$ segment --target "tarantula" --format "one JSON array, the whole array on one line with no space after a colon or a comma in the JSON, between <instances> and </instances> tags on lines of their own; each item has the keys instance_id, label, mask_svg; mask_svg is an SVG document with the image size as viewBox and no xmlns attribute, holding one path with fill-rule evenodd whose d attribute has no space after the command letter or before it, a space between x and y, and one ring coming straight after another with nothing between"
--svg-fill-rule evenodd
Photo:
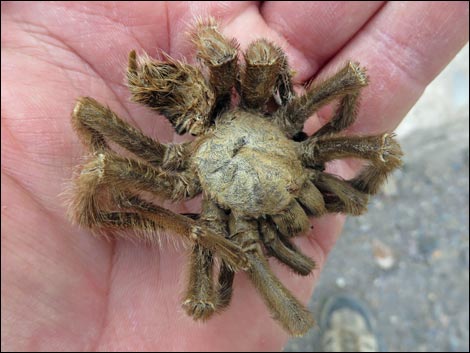
<instances>
[{"instance_id":1,"label":"tarantula","mask_svg":"<svg viewBox=\"0 0 470 353\"><path fill-rule=\"evenodd\" d=\"M73 111L72 120L74 128L92 155L75 180L75 189L71 210L72 217L76 222L93 230L139 230L136 235L152 244L158 243L158 231L173 232L191 241L189 283L182 306L195 319L205 319L227 306L231 297L234 272L245 269L273 316L290 335L303 335L313 324L312 317L302 304L282 285L269 268L266 256L273 256L300 275L308 275L316 264L292 244L289 238L306 232L310 227L308 216L319 216L331 211L357 215L365 212L369 194L375 194L388 175L401 164L401 151L392 134L386 133L374 136L342 136L338 134L355 121L359 92L369 81L363 68L352 61L332 77L320 83L309 85L303 95L296 95L293 90L292 75L286 56L280 47L264 39L255 40L245 49L243 63L239 62L237 41L224 38L213 19L196 24L192 38L203 70L166 56L166 61L156 61L146 56L138 58L135 51L130 52L127 74L128 84L133 101L146 105L168 118L178 134L189 133L197 137L192 141L179 144L163 144L145 135L122 120L108 108L89 97L80 98ZM365 158L369 163L354 179L346 180L325 172L325 162L346 157ZM200 214L176 214L149 201L143 192L174 201L192 198L202 193L202 210ZM337 99L339 103L332 119L310 137L302 132L304 121L322 106ZM121 157L108 143L115 143L135 155L138 159ZM216 256L221 260L214 272Z\"/></svg>"}]
</instances>

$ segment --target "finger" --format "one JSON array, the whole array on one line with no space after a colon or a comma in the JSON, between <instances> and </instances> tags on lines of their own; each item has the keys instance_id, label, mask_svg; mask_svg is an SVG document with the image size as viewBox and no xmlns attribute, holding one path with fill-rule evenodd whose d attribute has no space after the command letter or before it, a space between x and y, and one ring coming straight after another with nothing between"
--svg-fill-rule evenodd
<instances>
[{"instance_id":1,"label":"finger","mask_svg":"<svg viewBox=\"0 0 470 353\"><path fill-rule=\"evenodd\" d=\"M297 79L300 83L312 76L324 63L350 40L379 9L384 3L379 1L375 2L370 1L358 2L296 2L294 6L291 2L277 1L270 1L264 3L260 10L266 24L280 35L308 61L308 70L298 73Z\"/></svg>"},{"instance_id":2,"label":"finger","mask_svg":"<svg viewBox=\"0 0 470 353\"><path fill-rule=\"evenodd\" d=\"M348 130L352 132L377 133L394 129L420 96L426 86L443 68L464 44L468 39L468 2L430 3L414 2L398 3L389 1L381 10L322 71L321 76L333 71L347 60L357 61L367 68L370 84L361 93L361 102L357 122ZM313 131L325 122L321 122L315 126L310 125L309 130Z\"/></svg>"}]
</instances>

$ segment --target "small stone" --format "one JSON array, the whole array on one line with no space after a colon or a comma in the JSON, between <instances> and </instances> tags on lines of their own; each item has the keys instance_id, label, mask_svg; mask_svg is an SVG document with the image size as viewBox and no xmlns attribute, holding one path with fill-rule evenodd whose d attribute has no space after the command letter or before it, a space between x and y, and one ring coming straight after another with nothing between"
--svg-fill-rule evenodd
<instances>
[{"instance_id":1,"label":"small stone","mask_svg":"<svg viewBox=\"0 0 470 353\"><path fill-rule=\"evenodd\" d=\"M438 250L434 250L436 251L433 251L431 258L432 256L432 260L436 260L442 257L442 251Z\"/></svg>"},{"instance_id":2,"label":"small stone","mask_svg":"<svg viewBox=\"0 0 470 353\"><path fill-rule=\"evenodd\" d=\"M389 322L394 325L396 325L398 322L399 321L397 316L395 315L391 315L389 318Z\"/></svg>"},{"instance_id":3,"label":"small stone","mask_svg":"<svg viewBox=\"0 0 470 353\"><path fill-rule=\"evenodd\" d=\"M427 297L429 301L434 302L436 301L437 297L435 293L431 292L429 293L428 293Z\"/></svg>"},{"instance_id":4,"label":"small stone","mask_svg":"<svg viewBox=\"0 0 470 353\"><path fill-rule=\"evenodd\" d=\"M379 267L385 270L391 269L395 264L396 260L392 250L389 246L378 240L374 239L372 244L374 257Z\"/></svg>"},{"instance_id":5,"label":"small stone","mask_svg":"<svg viewBox=\"0 0 470 353\"><path fill-rule=\"evenodd\" d=\"M344 278L342 277L338 277L336 280L336 285L340 288L344 288L346 286L346 282Z\"/></svg>"}]
</instances>

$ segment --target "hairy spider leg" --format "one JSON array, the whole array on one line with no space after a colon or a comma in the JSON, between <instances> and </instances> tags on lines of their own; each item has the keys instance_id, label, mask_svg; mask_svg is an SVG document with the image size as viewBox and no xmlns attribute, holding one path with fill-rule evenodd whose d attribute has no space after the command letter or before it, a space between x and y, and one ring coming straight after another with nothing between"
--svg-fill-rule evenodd
<instances>
[{"instance_id":1,"label":"hairy spider leg","mask_svg":"<svg viewBox=\"0 0 470 353\"><path fill-rule=\"evenodd\" d=\"M216 293L214 289L213 276L213 269L214 261L212 252L198 244L194 244L191 253L189 264L189 275L188 286L182 304L187 314L196 320L206 320L215 312L217 303Z\"/></svg>"},{"instance_id":2,"label":"hairy spider leg","mask_svg":"<svg viewBox=\"0 0 470 353\"><path fill-rule=\"evenodd\" d=\"M348 94L342 98L337 108L333 117L324 125L311 136L317 137L321 137L319 136L334 134L343 130L353 124L357 117L357 112L359 97L359 91Z\"/></svg>"},{"instance_id":3,"label":"hairy spider leg","mask_svg":"<svg viewBox=\"0 0 470 353\"><path fill-rule=\"evenodd\" d=\"M175 224L175 227L186 227L186 231L180 234L190 239L197 244L218 255L231 271L247 270L250 265L240 246L226 239L223 234L217 233L205 224L191 219L181 215L173 213L166 209L141 199L137 195L128 199L123 205L136 209L143 213L146 217L153 218L158 217L158 213L162 212L167 219L167 222ZM165 224L164 228L172 230L172 226Z\"/></svg>"},{"instance_id":4,"label":"hairy spider leg","mask_svg":"<svg viewBox=\"0 0 470 353\"><path fill-rule=\"evenodd\" d=\"M346 181L334 175L316 170L310 170L311 182L321 191L324 196L325 206L328 212L337 213L345 213L353 215L360 215L366 211L369 198L368 195L356 189Z\"/></svg>"},{"instance_id":5,"label":"hairy spider leg","mask_svg":"<svg viewBox=\"0 0 470 353\"><path fill-rule=\"evenodd\" d=\"M269 253L301 275L308 275L313 269L315 265L313 261L299 251L289 240L289 238L305 232L310 226L308 219L307 214L318 216L327 212L321 192L307 179L300 190L296 200L293 200L283 213L276 215L269 216L265 221L260 221L260 231L263 236L263 241Z\"/></svg>"},{"instance_id":6,"label":"hairy spider leg","mask_svg":"<svg viewBox=\"0 0 470 353\"><path fill-rule=\"evenodd\" d=\"M211 119L213 120L222 112L230 107L232 91L232 88L236 86L238 77L238 42L234 39L228 39L220 33L217 24L213 18L206 21L199 21L196 25L191 38L197 49L197 58L203 62L208 69L209 73L209 83L216 97L214 107L211 113Z\"/></svg>"},{"instance_id":7,"label":"hairy spider leg","mask_svg":"<svg viewBox=\"0 0 470 353\"><path fill-rule=\"evenodd\" d=\"M265 219L261 219L259 222L259 230L262 236L262 240L264 245L267 250L269 255L273 256L299 274L303 276L309 275L315 267L315 262L305 255L301 253L299 249L292 244L291 244L290 240L277 230L275 225L269 220Z\"/></svg>"},{"instance_id":8,"label":"hairy spider leg","mask_svg":"<svg viewBox=\"0 0 470 353\"><path fill-rule=\"evenodd\" d=\"M210 250L202 248L199 244L195 244L193 248L189 268L189 282L183 303L183 306L187 313L195 319L207 320L216 310L217 312L228 305L230 301L232 289L231 285L233 280L234 273L226 263L222 260L219 276L218 287L214 289L213 270L213 254ZM199 218L201 223L218 234L228 237L227 226L227 222L228 218L224 211L204 195L202 203L202 211Z\"/></svg>"},{"instance_id":9,"label":"hairy spider leg","mask_svg":"<svg viewBox=\"0 0 470 353\"><path fill-rule=\"evenodd\" d=\"M222 310L226 308L230 303L232 297L233 291L233 287L232 289L235 273L226 262L222 260L222 263L219 270L218 283L218 294L217 309Z\"/></svg>"},{"instance_id":10,"label":"hairy spider leg","mask_svg":"<svg viewBox=\"0 0 470 353\"><path fill-rule=\"evenodd\" d=\"M310 180L306 180L299 193L297 200L303 207L307 212L307 214L313 216L317 217L327 213L322 193L313 184Z\"/></svg>"},{"instance_id":11,"label":"hairy spider leg","mask_svg":"<svg viewBox=\"0 0 470 353\"><path fill-rule=\"evenodd\" d=\"M100 153L90 162L83 169L82 174L89 173L96 170L100 178L100 183L107 185L112 185L114 189L145 191L152 193L158 197L168 199L175 201L179 200L190 199L199 194L202 190L196 175L190 171L174 172L166 171L158 167L153 167L139 161L128 158L121 157L110 151L105 153Z\"/></svg>"},{"instance_id":12,"label":"hairy spider leg","mask_svg":"<svg viewBox=\"0 0 470 353\"><path fill-rule=\"evenodd\" d=\"M365 159L369 161L369 165L360 172L358 176L347 182L360 191L369 194L375 194L391 172L402 165L401 158L403 154L398 143L396 141L393 134L385 133L380 135L370 136L325 136L320 138L312 137L304 141L299 144L300 157L304 165L312 167L316 165L323 165L327 162L333 160L351 157Z\"/></svg>"},{"instance_id":13,"label":"hairy spider leg","mask_svg":"<svg viewBox=\"0 0 470 353\"><path fill-rule=\"evenodd\" d=\"M265 303L273 316L289 334L296 336L303 335L314 325L314 321L311 315L308 311L282 284L271 271L268 263L262 251L261 242L257 221L245 219L232 212L229 217L229 223L230 235L232 239L240 244L244 251L248 259L249 265L247 272L251 280L255 287L261 295Z\"/></svg>"},{"instance_id":14,"label":"hairy spider leg","mask_svg":"<svg viewBox=\"0 0 470 353\"><path fill-rule=\"evenodd\" d=\"M333 76L320 83L314 83L310 85L305 94L296 97L287 104L277 110L273 116L273 122L277 124L287 135L291 137L301 131L306 120L319 108L337 98L341 98L338 109L333 118L321 128L317 136L342 130L354 122L356 115L356 108L360 89L367 85L368 81L365 70L355 63L349 62L345 67Z\"/></svg>"},{"instance_id":15,"label":"hairy spider leg","mask_svg":"<svg viewBox=\"0 0 470 353\"><path fill-rule=\"evenodd\" d=\"M310 227L310 223L308 217L303 209L296 200L292 200L283 212L274 215L270 215L270 219L274 222L279 230L283 235L287 237L291 237L304 232Z\"/></svg>"},{"instance_id":16,"label":"hairy spider leg","mask_svg":"<svg viewBox=\"0 0 470 353\"><path fill-rule=\"evenodd\" d=\"M385 134L378 137L382 139L382 155L378 162L373 161L370 165L366 166L356 177L349 181L356 189L369 194L374 194L378 192L382 184L384 183L391 172L402 165L402 161L400 157L404 155L398 143L394 139L392 134Z\"/></svg>"},{"instance_id":17,"label":"hairy spider leg","mask_svg":"<svg viewBox=\"0 0 470 353\"><path fill-rule=\"evenodd\" d=\"M77 101L72 114L72 124L83 144L93 152L108 150L110 149L105 140L106 138L116 143L153 166L160 166L165 169L182 169L186 167L188 144L174 145L168 145L162 144L146 136L138 130L118 117L115 113L92 98L88 97L82 97Z\"/></svg>"}]
</instances>

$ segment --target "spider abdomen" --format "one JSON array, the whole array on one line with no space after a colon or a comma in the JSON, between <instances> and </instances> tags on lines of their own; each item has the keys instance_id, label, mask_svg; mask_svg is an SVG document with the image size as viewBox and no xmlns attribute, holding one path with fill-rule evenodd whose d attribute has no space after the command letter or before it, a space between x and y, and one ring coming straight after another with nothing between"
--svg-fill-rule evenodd
<instances>
[{"instance_id":1,"label":"spider abdomen","mask_svg":"<svg viewBox=\"0 0 470 353\"><path fill-rule=\"evenodd\" d=\"M265 214L277 214L286 208L305 181L302 165L294 149L293 145L278 128L261 115L240 110L225 113L218 121L214 131L202 137L192 158L204 191L216 200L224 208L235 210L241 214L254 217L258 217Z\"/></svg>"}]
</instances>

